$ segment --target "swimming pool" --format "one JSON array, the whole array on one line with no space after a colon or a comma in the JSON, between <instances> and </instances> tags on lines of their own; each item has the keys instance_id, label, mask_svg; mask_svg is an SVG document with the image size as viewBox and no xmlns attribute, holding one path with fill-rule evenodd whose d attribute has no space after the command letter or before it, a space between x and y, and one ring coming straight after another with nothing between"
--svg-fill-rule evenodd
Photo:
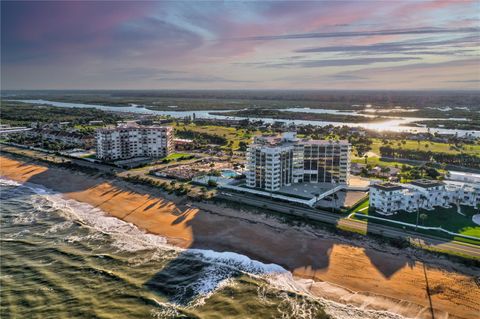
<instances>
[{"instance_id":1,"label":"swimming pool","mask_svg":"<svg viewBox=\"0 0 480 319\"><path fill-rule=\"evenodd\" d=\"M221 175L223 176L221 177L229 178L233 178L237 176L238 175L239 175L236 171L225 169L227 170L222 170Z\"/></svg>"}]
</instances>

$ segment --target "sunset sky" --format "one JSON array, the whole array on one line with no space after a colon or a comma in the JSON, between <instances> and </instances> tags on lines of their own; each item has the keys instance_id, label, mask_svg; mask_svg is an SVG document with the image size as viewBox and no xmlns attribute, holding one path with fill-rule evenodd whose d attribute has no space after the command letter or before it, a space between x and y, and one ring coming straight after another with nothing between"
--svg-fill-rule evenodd
<instances>
[{"instance_id":1,"label":"sunset sky","mask_svg":"<svg viewBox=\"0 0 480 319\"><path fill-rule=\"evenodd\" d=\"M358 1L279 2L187 2L91 1L85 2L1 1L1 71L2 89L382 89L480 89L480 1Z\"/></svg>"}]
</instances>

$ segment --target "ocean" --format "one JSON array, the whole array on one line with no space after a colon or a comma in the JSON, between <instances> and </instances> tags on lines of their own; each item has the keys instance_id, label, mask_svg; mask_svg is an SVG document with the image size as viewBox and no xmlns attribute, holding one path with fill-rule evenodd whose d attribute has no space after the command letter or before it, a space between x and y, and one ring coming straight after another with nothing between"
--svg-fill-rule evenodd
<instances>
[{"instance_id":1,"label":"ocean","mask_svg":"<svg viewBox=\"0 0 480 319\"><path fill-rule=\"evenodd\" d=\"M262 263L239 254L196 249L181 249L168 245L165 238L143 232L135 226L113 217L90 205L67 199L45 188L31 184L22 185L6 179L0 179L1 219L1 282L1 318L256 318L402 318L396 314L361 309L312 296L308 291L309 281L294 279L291 274L279 265Z\"/></svg>"}]
</instances>

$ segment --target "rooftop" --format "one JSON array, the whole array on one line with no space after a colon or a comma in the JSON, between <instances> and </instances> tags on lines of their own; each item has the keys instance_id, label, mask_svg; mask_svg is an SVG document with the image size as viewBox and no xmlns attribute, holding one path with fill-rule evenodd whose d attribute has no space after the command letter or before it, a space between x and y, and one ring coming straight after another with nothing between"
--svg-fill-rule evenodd
<instances>
[{"instance_id":1,"label":"rooftop","mask_svg":"<svg viewBox=\"0 0 480 319\"><path fill-rule=\"evenodd\" d=\"M305 144L323 145L340 144L348 144L350 143L346 140L309 140L305 139L301 141L301 142Z\"/></svg>"},{"instance_id":2,"label":"rooftop","mask_svg":"<svg viewBox=\"0 0 480 319\"><path fill-rule=\"evenodd\" d=\"M387 191L391 191L400 190L404 189L404 187L400 185L391 183L384 183L380 184L376 184L371 186L373 187L382 190Z\"/></svg>"},{"instance_id":3,"label":"rooftop","mask_svg":"<svg viewBox=\"0 0 480 319\"><path fill-rule=\"evenodd\" d=\"M322 194L340 185L339 184L325 183L310 183L307 182L303 183L296 183L289 186L284 186L280 188L280 190L276 192L287 196L294 196L309 199L313 198Z\"/></svg>"},{"instance_id":4,"label":"rooftop","mask_svg":"<svg viewBox=\"0 0 480 319\"><path fill-rule=\"evenodd\" d=\"M452 171L449 171L450 174L466 176L471 176L480 177L480 174L477 174L469 172Z\"/></svg>"},{"instance_id":5,"label":"rooftop","mask_svg":"<svg viewBox=\"0 0 480 319\"><path fill-rule=\"evenodd\" d=\"M150 130L148 129L155 130L166 130L170 131L173 130L173 127L167 126L150 125L148 126L140 125L136 123L131 123L125 124L121 123L117 125L119 126L110 126L99 128L95 131L100 132L111 132L123 130Z\"/></svg>"},{"instance_id":6,"label":"rooftop","mask_svg":"<svg viewBox=\"0 0 480 319\"><path fill-rule=\"evenodd\" d=\"M344 145L350 143L346 140L322 140L302 139L298 139L295 132L287 132L280 135L264 135L256 136L254 140L254 145L260 145L273 147L274 146L284 146L293 145L298 143L308 145L331 145L340 144Z\"/></svg>"},{"instance_id":7,"label":"rooftop","mask_svg":"<svg viewBox=\"0 0 480 319\"><path fill-rule=\"evenodd\" d=\"M444 185L444 183L437 181L424 179L421 179L417 180L410 182L410 184L424 188L430 188Z\"/></svg>"}]
</instances>

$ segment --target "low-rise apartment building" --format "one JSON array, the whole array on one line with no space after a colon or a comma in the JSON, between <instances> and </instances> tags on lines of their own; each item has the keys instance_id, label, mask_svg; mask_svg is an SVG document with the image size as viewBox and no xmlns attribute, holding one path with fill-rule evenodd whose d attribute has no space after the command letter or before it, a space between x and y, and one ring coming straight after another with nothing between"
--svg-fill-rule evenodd
<instances>
[{"instance_id":1,"label":"low-rise apartment building","mask_svg":"<svg viewBox=\"0 0 480 319\"><path fill-rule=\"evenodd\" d=\"M375 208L378 213L386 215L392 215L400 211L414 212L420 209L433 210L437 207L449 207L452 205L465 205L475 207L480 204L480 184L472 183L446 181L444 182L427 180L417 180L407 184L403 184L383 183L370 186L370 207Z\"/></svg>"},{"instance_id":2,"label":"low-rise apartment building","mask_svg":"<svg viewBox=\"0 0 480 319\"><path fill-rule=\"evenodd\" d=\"M480 174L471 173L454 171L449 171L446 177L448 180L462 182L475 183L479 183L480 185Z\"/></svg>"},{"instance_id":3,"label":"low-rise apartment building","mask_svg":"<svg viewBox=\"0 0 480 319\"><path fill-rule=\"evenodd\" d=\"M167 156L174 152L173 132L173 128L169 127L153 126L141 126L130 123L128 124L110 128L101 128L96 131L97 158L108 161L133 158L144 157L158 158Z\"/></svg>"},{"instance_id":4,"label":"low-rise apartment building","mask_svg":"<svg viewBox=\"0 0 480 319\"><path fill-rule=\"evenodd\" d=\"M247 170L246 175L247 179L246 186L253 188L258 188L277 192L281 187L299 183L317 183L348 184L350 171L350 156L351 146L348 141L314 140L300 139L296 137L296 133L290 132L277 136L257 136L247 149Z\"/></svg>"}]
</instances>

